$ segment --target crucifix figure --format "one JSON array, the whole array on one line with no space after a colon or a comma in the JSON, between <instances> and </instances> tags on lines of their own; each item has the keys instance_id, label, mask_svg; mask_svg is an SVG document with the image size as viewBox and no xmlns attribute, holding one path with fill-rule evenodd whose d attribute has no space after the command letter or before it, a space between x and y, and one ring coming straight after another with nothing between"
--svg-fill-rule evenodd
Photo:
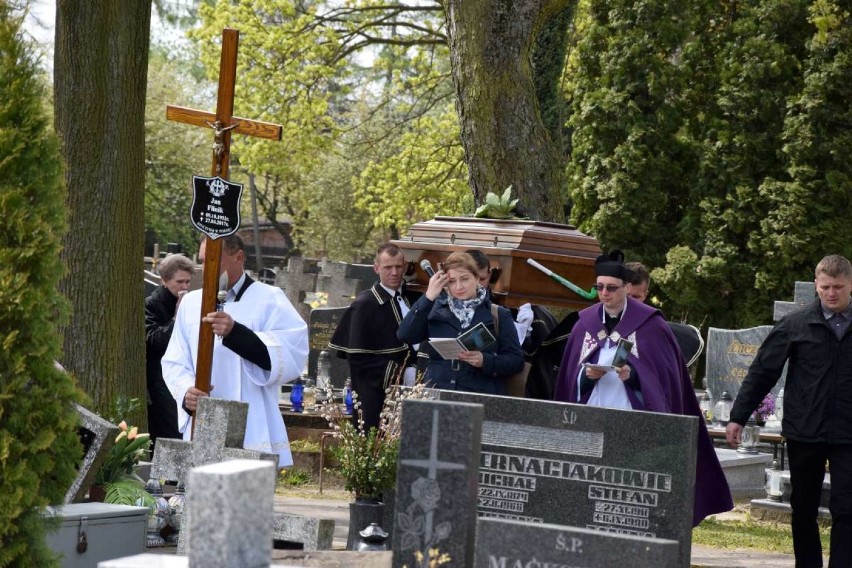
<instances>
[{"instance_id":1,"label":"crucifix figure","mask_svg":"<svg viewBox=\"0 0 852 568\"><path fill-rule=\"evenodd\" d=\"M216 110L215 114L209 112L168 105L166 115L167 119L196 126L213 128L214 134L212 175L227 178L229 171L230 141L232 133L240 134L281 141L282 127L278 125L232 116L233 111L239 31L232 29L224 29L223 34ZM203 271L203 293L201 307L201 316L216 310L222 240L208 236L205 243L206 249ZM195 387L209 394L213 352L213 333L211 324L202 322L199 337Z\"/></svg>"}]
</instances>

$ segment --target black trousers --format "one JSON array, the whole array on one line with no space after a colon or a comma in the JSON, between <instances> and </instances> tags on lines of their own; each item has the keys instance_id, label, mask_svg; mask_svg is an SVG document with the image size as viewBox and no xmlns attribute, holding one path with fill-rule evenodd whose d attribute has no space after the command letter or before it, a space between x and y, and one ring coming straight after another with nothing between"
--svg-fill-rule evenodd
<instances>
[{"instance_id":1,"label":"black trousers","mask_svg":"<svg viewBox=\"0 0 852 568\"><path fill-rule=\"evenodd\" d=\"M157 438L171 438L182 439L182 435L178 429L177 409L175 401L171 394L162 377L150 377L147 385L149 398L148 411L148 418L150 437L154 445Z\"/></svg>"},{"instance_id":2,"label":"black trousers","mask_svg":"<svg viewBox=\"0 0 852 568\"><path fill-rule=\"evenodd\" d=\"M830 464L831 490L829 506L832 518L829 568L852 568L852 444L812 443L788 440L787 447L791 477L792 534L797 568L819 568L823 566L822 553L817 520L826 463Z\"/></svg>"}]
</instances>

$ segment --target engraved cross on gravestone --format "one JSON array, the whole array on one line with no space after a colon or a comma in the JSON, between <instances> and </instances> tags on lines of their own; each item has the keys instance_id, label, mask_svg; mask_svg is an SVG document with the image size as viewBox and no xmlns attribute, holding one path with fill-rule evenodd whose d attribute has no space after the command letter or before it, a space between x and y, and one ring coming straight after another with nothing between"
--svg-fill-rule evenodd
<instances>
[{"instance_id":1,"label":"engraved cross on gravestone","mask_svg":"<svg viewBox=\"0 0 852 568\"><path fill-rule=\"evenodd\" d=\"M393 566L397 568L411 564L417 551L426 557L435 549L451 558L452 565L471 566L473 561L473 545L475 533L478 463L481 442L483 406L476 404L420 400L404 400L402 404L402 422L399 459L397 472L396 511L392 533L393 545ZM452 433L441 437L440 432Z\"/></svg>"}]
</instances>

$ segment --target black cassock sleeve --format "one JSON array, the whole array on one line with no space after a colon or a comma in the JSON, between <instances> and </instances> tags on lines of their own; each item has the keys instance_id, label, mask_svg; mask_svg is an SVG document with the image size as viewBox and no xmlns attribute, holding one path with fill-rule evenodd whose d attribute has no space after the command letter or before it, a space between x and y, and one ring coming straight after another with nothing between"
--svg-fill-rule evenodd
<instances>
[{"instance_id":1,"label":"black cassock sleeve","mask_svg":"<svg viewBox=\"0 0 852 568\"><path fill-rule=\"evenodd\" d=\"M266 346L258 336L250 329L244 325L235 321L231 333L223 339L223 345L231 350L241 357L267 371L271 370L271 362L268 350Z\"/></svg>"}]
</instances>

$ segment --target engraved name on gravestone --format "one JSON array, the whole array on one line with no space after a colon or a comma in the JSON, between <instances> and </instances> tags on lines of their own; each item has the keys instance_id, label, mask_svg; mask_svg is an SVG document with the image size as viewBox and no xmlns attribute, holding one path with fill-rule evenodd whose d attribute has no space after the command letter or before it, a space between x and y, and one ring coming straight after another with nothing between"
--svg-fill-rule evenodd
<instances>
[{"instance_id":1,"label":"engraved name on gravestone","mask_svg":"<svg viewBox=\"0 0 852 568\"><path fill-rule=\"evenodd\" d=\"M349 374L349 365L347 360L336 356L336 352L328 347L330 339L347 308L343 308L315 308L311 311L308 325L309 335L309 344L308 373L309 377L317 377L317 364L319 355L322 350L327 350L329 354L329 360L331 368L331 382L335 389L339 389L343 387Z\"/></svg>"},{"instance_id":2,"label":"engraved name on gravestone","mask_svg":"<svg viewBox=\"0 0 852 568\"><path fill-rule=\"evenodd\" d=\"M472 566L474 555L474 542L476 515L477 456L479 455L483 410L482 405L474 404L409 399L402 402L401 438L397 470L394 526L392 532L393 568L427 564L415 558L418 553L428 558L431 550L448 555L453 566Z\"/></svg>"},{"instance_id":3,"label":"engraved name on gravestone","mask_svg":"<svg viewBox=\"0 0 852 568\"><path fill-rule=\"evenodd\" d=\"M676 568L678 564L678 541L616 534L575 527L487 518L480 518L477 523L475 568L542 566L596 568L648 568Z\"/></svg>"},{"instance_id":4,"label":"engraved name on gravestone","mask_svg":"<svg viewBox=\"0 0 852 568\"><path fill-rule=\"evenodd\" d=\"M752 328L737 330L729 330L710 327L708 331L706 367L707 388L714 403L726 390L735 400L740 387L759 348L772 328L772 326L761 326ZM783 385L786 372L786 368L781 379L772 389L772 393L776 395Z\"/></svg>"},{"instance_id":5,"label":"engraved name on gravestone","mask_svg":"<svg viewBox=\"0 0 852 568\"><path fill-rule=\"evenodd\" d=\"M696 417L618 410L555 402L440 391L439 399L483 404L485 409L479 470L478 516L565 525L634 536L671 539L679 542L678 566L688 567L690 555L698 422Z\"/></svg>"}]
</instances>

